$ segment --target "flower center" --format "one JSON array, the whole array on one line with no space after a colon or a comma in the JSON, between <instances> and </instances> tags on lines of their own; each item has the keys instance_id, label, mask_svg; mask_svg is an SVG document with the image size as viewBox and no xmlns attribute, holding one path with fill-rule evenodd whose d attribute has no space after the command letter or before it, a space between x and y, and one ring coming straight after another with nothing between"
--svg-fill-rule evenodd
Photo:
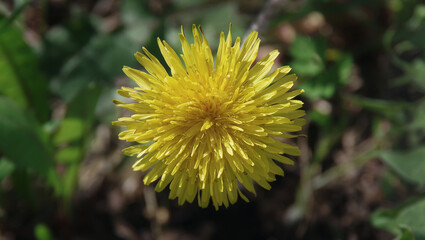
<instances>
[{"instance_id":1,"label":"flower center","mask_svg":"<svg viewBox=\"0 0 425 240\"><path fill-rule=\"evenodd\" d=\"M204 97L199 100L199 109L201 114L199 116L199 120L203 121L203 125L201 131L206 130L220 122L229 114L228 105L230 105L230 99L228 99L224 93L207 93Z\"/></svg>"}]
</instances>

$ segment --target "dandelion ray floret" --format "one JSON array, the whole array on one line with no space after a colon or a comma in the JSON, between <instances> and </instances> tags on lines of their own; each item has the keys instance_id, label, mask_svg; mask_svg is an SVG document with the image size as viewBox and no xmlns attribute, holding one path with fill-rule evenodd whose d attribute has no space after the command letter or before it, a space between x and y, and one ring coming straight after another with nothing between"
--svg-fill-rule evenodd
<instances>
[{"instance_id":1,"label":"dandelion ray floret","mask_svg":"<svg viewBox=\"0 0 425 240\"><path fill-rule=\"evenodd\" d=\"M120 118L112 124L128 129L119 134L119 139L137 143L123 150L126 155L137 156L138 160L132 167L137 171L148 171L143 180L144 184L150 184L157 181L155 191L161 191L169 185L171 199L178 198L178 203L191 202L197 197L200 206L207 207L211 198L216 209L223 205L227 207L237 201L238 197L248 201L239 188L239 182L249 191L255 194L254 181L263 188L271 189L269 182L276 180L275 175L283 176L283 170L275 163L293 164L293 161L284 155L299 156L299 148L280 141L276 138L294 138L300 136L292 133L301 130L305 122L305 112L300 109L304 102L293 99L304 90L290 91L297 79L296 74L289 74L291 68L285 65L269 73L279 53L275 50L253 65L257 55L260 43L257 32L252 32L242 44L239 36L233 44L230 29L227 38L221 33L215 64L212 52L202 30L198 31L195 24L192 28L195 43L189 44L182 30L179 36L182 47L182 55L178 55L165 41L158 40L159 49L170 70L170 74L157 58L144 48L142 53L136 53L135 57L147 72L140 71L129 67L123 67L123 72L138 85L134 88L122 87L118 94L135 101L131 104L115 100L116 105L130 110L134 113L129 117Z\"/></svg>"}]
</instances>

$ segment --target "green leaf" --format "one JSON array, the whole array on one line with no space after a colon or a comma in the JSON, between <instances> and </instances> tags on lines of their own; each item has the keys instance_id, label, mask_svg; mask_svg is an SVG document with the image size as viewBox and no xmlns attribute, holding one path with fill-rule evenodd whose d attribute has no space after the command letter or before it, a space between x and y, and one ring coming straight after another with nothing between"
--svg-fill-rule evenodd
<instances>
[{"instance_id":1,"label":"green leaf","mask_svg":"<svg viewBox=\"0 0 425 240\"><path fill-rule=\"evenodd\" d=\"M0 97L0 115L2 116L0 119L0 151L18 167L23 168L30 168L45 176L52 162L49 153L45 144L42 140L42 133L35 119L22 108L6 98Z\"/></svg>"},{"instance_id":2,"label":"green leaf","mask_svg":"<svg viewBox=\"0 0 425 240\"><path fill-rule=\"evenodd\" d=\"M81 90L89 84L95 81L104 81L109 76L100 75L97 69L97 59L87 55L87 47L90 43L97 33L96 29L89 15L76 11L71 11L72 17L70 21L59 27L53 28L45 34L43 44L41 50L41 60L43 69L47 74L50 80L50 87L52 92L58 95L67 102L71 101Z\"/></svg>"},{"instance_id":3,"label":"green leaf","mask_svg":"<svg viewBox=\"0 0 425 240\"><path fill-rule=\"evenodd\" d=\"M375 211L371 217L371 222L374 227L386 230L395 234L398 234L396 218L398 213L398 209L393 209L387 210L379 209Z\"/></svg>"},{"instance_id":4,"label":"green leaf","mask_svg":"<svg viewBox=\"0 0 425 240\"><path fill-rule=\"evenodd\" d=\"M62 183L63 189L63 196L65 201L65 205L69 207L71 196L77 185L79 167L80 161L88 144L90 143L91 130L93 125L95 114L95 110L101 91L100 85L91 84L84 89L72 100L68 106L68 110L66 115L67 119L75 119L79 121L73 121L74 123L79 122L77 127L81 130L78 135L73 135L74 142L72 146L59 151L56 156L58 161L65 161L69 163ZM76 136L80 139L77 140ZM70 136L68 132L68 137Z\"/></svg>"},{"instance_id":5,"label":"green leaf","mask_svg":"<svg viewBox=\"0 0 425 240\"><path fill-rule=\"evenodd\" d=\"M0 34L0 95L5 95L12 99L17 103L24 107L28 107L34 112L37 119L43 122L48 119L49 111L49 107L47 99L47 83L39 71L38 64L38 60L32 50L23 39L22 33L16 28L9 26ZM0 21L0 23L5 21Z\"/></svg>"},{"instance_id":6,"label":"green leaf","mask_svg":"<svg viewBox=\"0 0 425 240\"><path fill-rule=\"evenodd\" d=\"M396 219L396 222L400 225L408 226L414 233L418 240L421 239L425 239L425 199L421 200L423 201L419 201L404 208L398 215Z\"/></svg>"},{"instance_id":7,"label":"green leaf","mask_svg":"<svg viewBox=\"0 0 425 240\"><path fill-rule=\"evenodd\" d=\"M90 84L81 90L69 104L64 122L66 124L61 126L57 136L55 136L54 142L57 143L72 142L72 145L64 149L59 150L56 154L56 160L68 163L65 176L62 182L64 199L67 206L69 206L71 196L77 185L79 167L80 161L89 142L95 117L95 111L101 92L100 86L96 84Z\"/></svg>"},{"instance_id":8,"label":"green leaf","mask_svg":"<svg viewBox=\"0 0 425 240\"><path fill-rule=\"evenodd\" d=\"M291 67L295 70L297 74L304 76L315 76L321 73L324 69L324 65L321 59L305 59L307 60L301 59L303 60L296 60L291 63Z\"/></svg>"},{"instance_id":9,"label":"green leaf","mask_svg":"<svg viewBox=\"0 0 425 240\"><path fill-rule=\"evenodd\" d=\"M15 167L13 163L5 158L4 157L0 159L0 182L6 177L12 173Z\"/></svg>"},{"instance_id":10,"label":"green leaf","mask_svg":"<svg viewBox=\"0 0 425 240\"><path fill-rule=\"evenodd\" d=\"M384 100L380 99L375 99L363 97L353 96L349 96L348 99L354 103L370 111L375 112L381 114L387 118L391 120L396 120L400 119L403 112L406 108L406 104L402 102Z\"/></svg>"},{"instance_id":11,"label":"green leaf","mask_svg":"<svg viewBox=\"0 0 425 240\"><path fill-rule=\"evenodd\" d=\"M414 117L413 121L406 127L409 128L409 129L418 131L423 130L425 130L425 97L423 100L422 98L419 102L415 103L415 107L412 110L412 114Z\"/></svg>"},{"instance_id":12,"label":"green leaf","mask_svg":"<svg viewBox=\"0 0 425 240\"><path fill-rule=\"evenodd\" d=\"M305 36L298 36L292 44L290 49L290 53L293 58L301 60L308 60L318 58L320 61L321 57L317 52L317 50L315 42L309 37Z\"/></svg>"},{"instance_id":13,"label":"green leaf","mask_svg":"<svg viewBox=\"0 0 425 240\"><path fill-rule=\"evenodd\" d=\"M223 1L222 3L214 5L210 5L212 7L204 8L200 11L195 11L191 10L188 12L184 12L185 26L189 27L194 23L198 23L201 25L211 47L212 46L218 46L220 32L226 32L229 27L229 23L232 23L232 36L240 36L242 37L245 33L247 26L247 21L246 17L241 14L237 3L232 1ZM167 39L176 38L173 36L169 36L167 33ZM191 36L193 34L187 34L187 36ZM190 30L187 32L191 32Z\"/></svg>"},{"instance_id":14,"label":"green leaf","mask_svg":"<svg viewBox=\"0 0 425 240\"><path fill-rule=\"evenodd\" d=\"M55 156L55 160L58 162L67 163L72 163L79 162L82 156L82 149L79 147L74 146L70 146L62 149L57 152Z\"/></svg>"},{"instance_id":15,"label":"green leaf","mask_svg":"<svg viewBox=\"0 0 425 240\"><path fill-rule=\"evenodd\" d=\"M35 238L38 240L49 240L53 239L51 232L48 226L43 223L40 223L35 226L34 231Z\"/></svg>"},{"instance_id":16,"label":"green leaf","mask_svg":"<svg viewBox=\"0 0 425 240\"><path fill-rule=\"evenodd\" d=\"M20 5L18 1L15 2L15 4L19 4L14 10L10 17L6 18L8 19L4 21L3 22L0 26L0 34L1 36L2 32L12 24L16 18L20 16L23 11L28 5L31 2L28 0L27 1L23 1Z\"/></svg>"},{"instance_id":17,"label":"green leaf","mask_svg":"<svg viewBox=\"0 0 425 240\"><path fill-rule=\"evenodd\" d=\"M398 236L397 240L398 239L409 239L425 240L425 199L422 195L422 197L417 197L413 199L410 199L399 206L393 209L386 210L380 209L374 212L371 217L371 221L372 225L378 228L386 230ZM410 231L414 236L416 238L412 238Z\"/></svg>"},{"instance_id":18,"label":"green leaf","mask_svg":"<svg viewBox=\"0 0 425 240\"><path fill-rule=\"evenodd\" d=\"M175 4L177 8L187 8L192 6L201 5L199 4L204 4L209 1L207 0L179 0L181 1L177 1L173 4Z\"/></svg>"},{"instance_id":19,"label":"green leaf","mask_svg":"<svg viewBox=\"0 0 425 240\"><path fill-rule=\"evenodd\" d=\"M330 74L326 74L324 75L320 75L314 78L310 78L304 79L300 81L300 88L304 89L305 91L305 96L309 98L314 100L315 99L323 98L327 99L331 98L334 94L336 90L337 84L332 81L336 79L327 76Z\"/></svg>"},{"instance_id":20,"label":"green leaf","mask_svg":"<svg viewBox=\"0 0 425 240\"><path fill-rule=\"evenodd\" d=\"M408 181L423 185L425 184L425 179L424 175L425 171L425 146L419 148L408 151L393 151L383 152L381 156L384 162L390 166L399 174Z\"/></svg>"},{"instance_id":21,"label":"green leaf","mask_svg":"<svg viewBox=\"0 0 425 240\"><path fill-rule=\"evenodd\" d=\"M140 51L140 37L137 40L129 38L128 31L118 31L113 34L107 37L103 36L99 36L92 41L86 50L88 55L92 57L92 58L97 64L99 72L107 77L102 81L98 82L103 83L109 84L109 86L113 86L113 80L118 76L123 75L122 68L123 65L131 66L135 66L137 62L135 59L134 54L136 51ZM106 48L109 51L105 51Z\"/></svg>"},{"instance_id":22,"label":"green leaf","mask_svg":"<svg viewBox=\"0 0 425 240\"><path fill-rule=\"evenodd\" d=\"M425 91L425 81L423 81L423 77L425 74L425 61L422 59L415 59L405 67L407 74L411 80L415 82L418 87Z\"/></svg>"},{"instance_id":23,"label":"green leaf","mask_svg":"<svg viewBox=\"0 0 425 240\"><path fill-rule=\"evenodd\" d=\"M128 14L122 14L126 24L132 23L131 27L126 25L126 27L115 31L109 34L101 32L100 28L96 28L96 22L94 17L85 13L70 13L74 16L71 21L67 22L64 26L53 28L46 34L41 51L42 61L45 70L48 74L51 80L50 85L51 91L59 96L68 103L72 102L81 92L91 85L96 85L110 88L117 77L123 75L122 69L122 65L135 66L137 62L133 55L136 51L140 50L141 43L147 39L151 34L150 27L138 17L144 13L137 10L139 5L142 9L145 4L131 0L127 0L122 7L128 10Z\"/></svg>"},{"instance_id":24,"label":"green leaf","mask_svg":"<svg viewBox=\"0 0 425 240\"><path fill-rule=\"evenodd\" d=\"M41 65L50 79L58 75L61 71L66 62L70 60L74 56L79 55L81 50L89 43L91 39L96 33L94 25L86 14L75 13L75 10L72 14L71 20L62 25L53 28L44 34L44 36L41 48Z\"/></svg>"},{"instance_id":25,"label":"green leaf","mask_svg":"<svg viewBox=\"0 0 425 240\"><path fill-rule=\"evenodd\" d=\"M319 125L319 126L327 128L331 126L332 122L332 120L330 114L324 114L314 110L308 112L308 115L311 121Z\"/></svg>"},{"instance_id":26,"label":"green leaf","mask_svg":"<svg viewBox=\"0 0 425 240\"><path fill-rule=\"evenodd\" d=\"M301 87L305 89L307 96L312 99L321 98L325 98L327 99L333 97L338 87L342 86L348 83L351 73L353 65L353 61L351 56L347 54L341 54L341 56L328 68L321 74L316 77L302 82Z\"/></svg>"},{"instance_id":27,"label":"green leaf","mask_svg":"<svg viewBox=\"0 0 425 240\"><path fill-rule=\"evenodd\" d=\"M293 58L293 60L290 65L300 77L300 88L306 89L305 94L309 99L326 98L331 98L339 87L348 83L353 67L353 60L351 55L339 52L340 51L335 50L336 53L329 65L327 62L327 58L325 53L327 49L327 43L325 39L319 38L311 39L310 37L302 36L298 36L290 48L290 53Z\"/></svg>"},{"instance_id":28,"label":"green leaf","mask_svg":"<svg viewBox=\"0 0 425 240\"><path fill-rule=\"evenodd\" d=\"M61 123L61 124L58 131L55 135L53 139L53 144L58 145L64 143L73 142L78 140L82 138L84 133L84 123L82 119L76 118L65 118Z\"/></svg>"},{"instance_id":29,"label":"green leaf","mask_svg":"<svg viewBox=\"0 0 425 240\"><path fill-rule=\"evenodd\" d=\"M394 239L397 240L414 240L415 238L411 230L410 229L403 226L401 226L400 229L401 233Z\"/></svg>"},{"instance_id":30,"label":"green leaf","mask_svg":"<svg viewBox=\"0 0 425 240\"><path fill-rule=\"evenodd\" d=\"M134 66L136 61L133 55L140 48L140 43L131 40L127 32L120 31L113 35L105 36L99 35L94 37L75 54L69 57L60 68L60 71L53 78L51 85L52 91L62 97L66 102L70 102L82 91L91 84L96 84L109 87L113 85L113 80L118 76L122 75L122 66L127 65Z\"/></svg>"},{"instance_id":31,"label":"green leaf","mask_svg":"<svg viewBox=\"0 0 425 240\"><path fill-rule=\"evenodd\" d=\"M290 50L290 54L294 59L290 64L294 71L302 77L313 77L319 75L325 69L324 60L324 52L327 46L326 42L322 39L313 39L309 37L305 36L298 36L292 44Z\"/></svg>"},{"instance_id":32,"label":"green leaf","mask_svg":"<svg viewBox=\"0 0 425 240\"><path fill-rule=\"evenodd\" d=\"M180 51L178 46L180 45L179 39L175 37L180 31L180 24L168 24L169 20L174 21L174 19L180 19L185 30L186 36L189 42L193 40L191 32L191 28L192 24L201 25L204 32L213 51L218 46L219 38L221 32L227 32L229 28L229 24L232 23L232 35L234 40L236 36L241 36L242 40L247 28L247 24L251 20L246 18L246 16L242 15L238 8L239 8L237 3L233 1L226 1L216 2L216 4L205 5L199 4L199 0L195 11L190 7L179 10L171 17L165 18L165 40L178 51ZM156 40L157 36L153 36Z\"/></svg>"},{"instance_id":33,"label":"green leaf","mask_svg":"<svg viewBox=\"0 0 425 240\"><path fill-rule=\"evenodd\" d=\"M341 58L335 63L336 69L336 77L338 78L338 82L342 85L344 85L348 83L353 69L353 58L348 54L343 54Z\"/></svg>"},{"instance_id":34,"label":"green leaf","mask_svg":"<svg viewBox=\"0 0 425 240\"><path fill-rule=\"evenodd\" d=\"M325 131L325 134L318 139L320 139L317 144L317 148L316 148L312 158L313 159L312 161L316 163L322 162L329 153L334 146L340 141L342 133L343 133L343 129L345 129L347 125L347 123L346 119L342 119L337 123L339 124L334 125L333 128L329 129Z\"/></svg>"},{"instance_id":35,"label":"green leaf","mask_svg":"<svg viewBox=\"0 0 425 240\"><path fill-rule=\"evenodd\" d=\"M59 191L58 180L59 178L55 170L49 150L44 140L45 137L38 124L32 115L21 107L10 100L0 96L0 152L15 165L16 168L26 170L30 170L47 179L48 183L56 189L56 191Z\"/></svg>"},{"instance_id":36,"label":"green leaf","mask_svg":"<svg viewBox=\"0 0 425 240\"><path fill-rule=\"evenodd\" d=\"M119 113L116 109L115 104L110 100L112 99L116 99L120 97L121 96L117 93L116 89L112 89L103 88L98 103L95 110L97 119L103 123L104 124L110 125L110 123L119 117Z\"/></svg>"},{"instance_id":37,"label":"green leaf","mask_svg":"<svg viewBox=\"0 0 425 240\"><path fill-rule=\"evenodd\" d=\"M121 9L123 23L127 25L127 27L129 27L133 25L136 25L145 30L148 30L149 26L143 23L154 20L154 17L152 13L149 9L148 2L141 1L137 0L124 0L121 5Z\"/></svg>"}]
</instances>

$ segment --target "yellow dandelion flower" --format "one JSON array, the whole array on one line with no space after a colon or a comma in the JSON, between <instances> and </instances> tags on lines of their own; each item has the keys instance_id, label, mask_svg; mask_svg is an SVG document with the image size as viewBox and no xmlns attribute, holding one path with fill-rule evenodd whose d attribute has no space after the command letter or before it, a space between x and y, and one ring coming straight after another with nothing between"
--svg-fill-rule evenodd
<instances>
[{"instance_id":1,"label":"yellow dandelion flower","mask_svg":"<svg viewBox=\"0 0 425 240\"><path fill-rule=\"evenodd\" d=\"M124 73L139 86L134 88L123 87L117 93L135 101L134 103L114 102L119 106L130 110L135 113L129 117L120 118L112 124L128 128L118 135L121 140L139 143L123 150L126 155L137 155L138 160L133 166L134 170L146 171L150 169L142 181L147 185L158 180L155 190L159 192L169 185L171 199L178 198L178 203L191 202L197 197L200 206L207 207L211 198L216 209L223 205L227 207L237 201L238 196L248 201L240 190L239 183L255 195L254 181L265 189L270 189L269 182L274 181L276 175L283 175L283 170L275 163L293 164L292 160L282 154L299 156L299 148L279 141L276 137L291 138L299 136L288 132L299 131L306 121L302 118L306 113L300 109L304 103L293 99L304 90L289 91L297 78L295 74L287 75L292 69L288 66L282 66L268 75L279 52L275 50L251 67L256 58L260 42L255 31L250 34L241 46L241 38L237 38L233 45L230 29L227 38L221 33L215 64L211 50L201 28L200 34L193 24L194 43L190 44L182 31L179 35L182 47L181 59L167 43L158 39L159 48L170 70L170 75L160 61L144 48L144 53L136 52L135 57L148 73L128 67L123 68Z\"/></svg>"}]
</instances>

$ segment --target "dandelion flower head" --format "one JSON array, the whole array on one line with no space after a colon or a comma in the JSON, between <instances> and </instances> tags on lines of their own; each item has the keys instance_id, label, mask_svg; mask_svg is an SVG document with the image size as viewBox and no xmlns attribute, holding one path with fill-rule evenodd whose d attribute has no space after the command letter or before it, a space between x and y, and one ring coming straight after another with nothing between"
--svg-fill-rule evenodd
<instances>
[{"instance_id":1,"label":"dandelion flower head","mask_svg":"<svg viewBox=\"0 0 425 240\"><path fill-rule=\"evenodd\" d=\"M239 188L242 187L255 194L254 182L266 189L271 189L269 182L276 180L275 175L283 175L283 170L276 162L293 165L293 161L286 155L299 156L299 148L283 142L277 138L293 138L300 135L290 133L300 131L306 120L302 118L306 113L301 109L303 102L293 99L304 90L289 91L297 78L295 74L288 74L291 69L288 65L269 73L279 53L276 49L254 64L259 48L260 40L257 32L253 31L242 44L239 36L233 44L230 29L227 38L222 31L215 61L208 43L201 29L193 25L192 30L194 38L193 45L188 42L183 31L178 35L183 49L180 56L164 41L158 40L159 49L171 73L147 49L143 48L144 53L136 52L135 57L147 72L141 71L128 67L123 68L124 73L138 85L134 88L123 87L117 92L122 96L132 99L133 103L114 101L117 106L128 109L134 113L129 117L123 117L112 123L127 129L119 134L119 139L137 143L123 150L126 155L137 156L138 160L132 167L137 171L148 171L143 180L146 185L157 181L155 191L161 191L169 185L171 199L178 198L178 203L191 202L197 197L198 204L206 208L211 200L216 209L223 205L227 207L237 201L238 197L248 201Z\"/></svg>"}]
</instances>

